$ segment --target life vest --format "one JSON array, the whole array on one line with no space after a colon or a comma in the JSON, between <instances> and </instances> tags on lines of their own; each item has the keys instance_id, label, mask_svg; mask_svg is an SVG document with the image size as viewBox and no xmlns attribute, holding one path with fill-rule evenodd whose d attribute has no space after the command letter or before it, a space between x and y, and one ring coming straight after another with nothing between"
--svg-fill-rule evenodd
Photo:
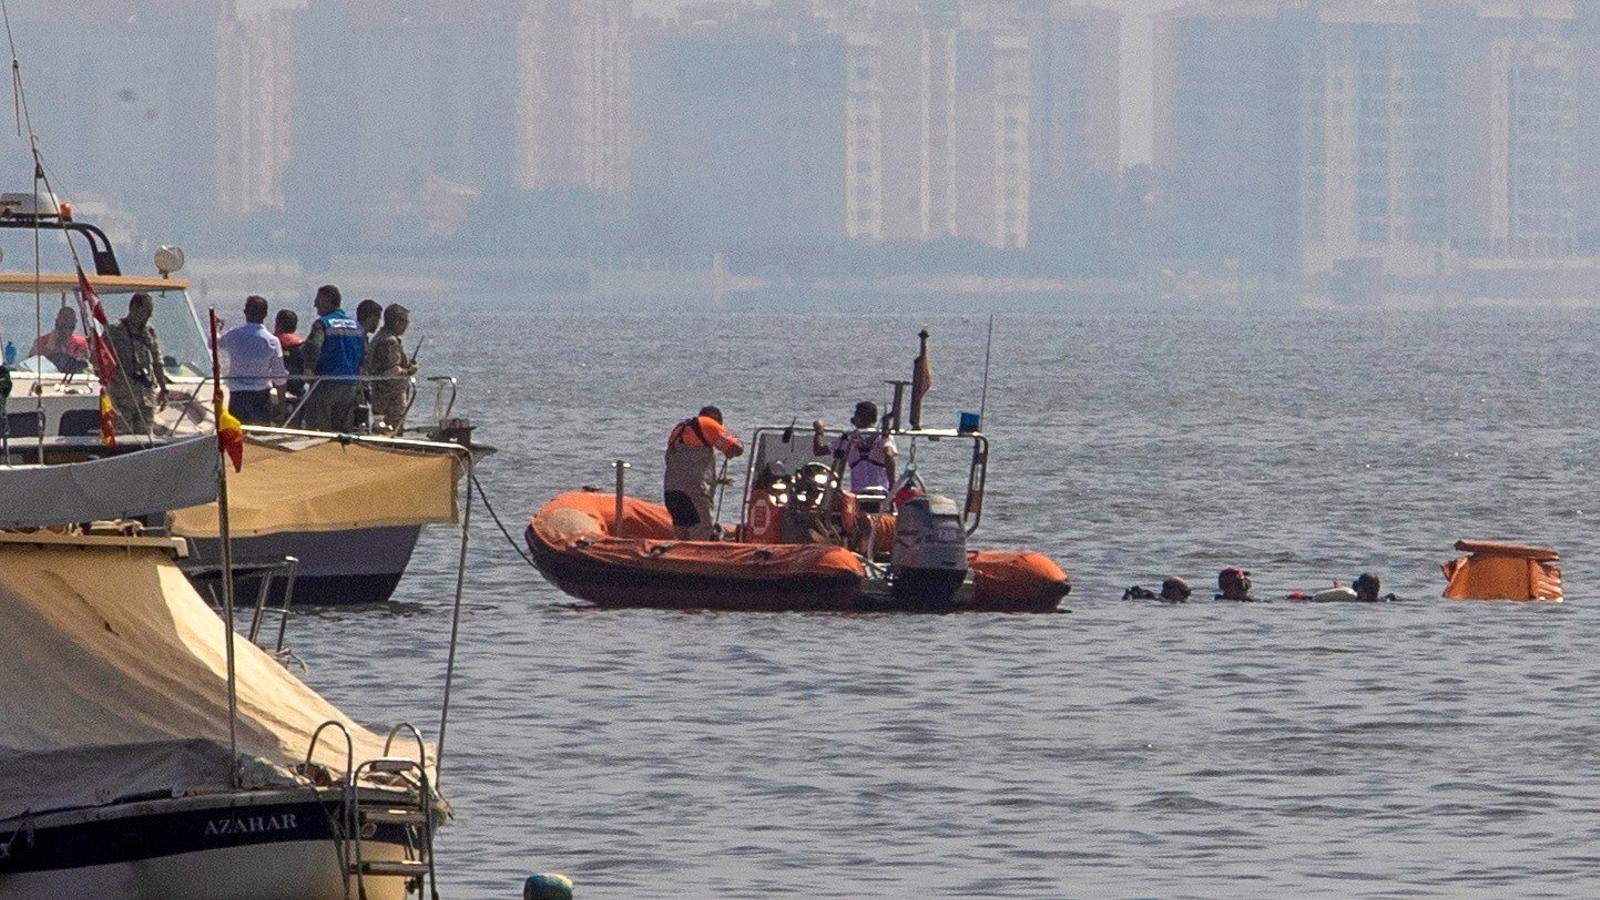
<instances>
[{"instance_id":1,"label":"life vest","mask_svg":"<svg viewBox=\"0 0 1600 900\"><path fill-rule=\"evenodd\" d=\"M669 440L664 459L664 491L678 491L694 496L711 497L716 477L715 450L699 425L699 416L694 416L675 427ZM692 446L682 439L686 430L692 431L701 442L701 446Z\"/></svg>"},{"instance_id":2,"label":"life vest","mask_svg":"<svg viewBox=\"0 0 1600 900\"><path fill-rule=\"evenodd\" d=\"M360 323L341 309L336 309L317 320L324 330L322 348L314 370L318 376L353 376L359 374L365 353L365 337Z\"/></svg>"},{"instance_id":3,"label":"life vest","mask_svg":"<svg viewBox=\"0 0 1600 900\"><path fill-rule=\"evenodd\" d=\"M850 475L851 489L857 491L876 486L887 487L887 455L884 436L876 430L856 429L841 436L840 453L843 457L847 471ZM867 466L858 476L857 468ZM873 453L878 453L878 458L874 458Z\"/></svg>"}]
</instances>

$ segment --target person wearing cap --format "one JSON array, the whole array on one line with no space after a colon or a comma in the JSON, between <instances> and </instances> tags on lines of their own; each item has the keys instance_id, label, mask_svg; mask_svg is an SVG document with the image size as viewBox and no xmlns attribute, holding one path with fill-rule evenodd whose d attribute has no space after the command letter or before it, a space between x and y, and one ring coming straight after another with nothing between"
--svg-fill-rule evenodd
<instances>
[{"instance_id":1,"label":"person wearing cap","mask_svg":"<svg viewBox=\"0 0 1600 900\"><path fill-rule=\"evenodd\" d=\"M383 324L368 344L363 364L363 374L378 379L369 382L370 399L374 430L396 435L403 433L409 382L418 367L406 356L402 339L409 326L409 310L398 304L392 304L383 310Z\"/></svg>"},{"instance_id":2,"label":"person wearing cap","mask_svg":"<svg viewBox=\"0 0 1600 900\"><path fill-rule=\"evenodd\" d=\"M1229 567L1220 571L1218 577L1218 590L1215 599L1245 602L1250 602L1256 599L1250 595L1251 585L1249 577L1249 572L1237 567Z\"/></svg>"},{"instance_id":3,"label":"person wearing cap","mask_svg":"<svg viewBox=\"0 0 1600 900\"><path fill-rule=\"evenodd\" d=\"M830 456L844 461L850 473L851 492L858 494L870 489L880 488L886 492L894 485L896 448L892 438L875 427L878 421L878 409L872 401L861 401L856 406L851 421L853 429L829 441L825 437L825 423L819 419L813 423L813 453L818 456Z\"/></svg>"},{"instance_id":4,"label":"person wearing cap","mask_svg":"<svg viewBox=\"0 0 1600 900\"><path fill-rule=\"evenodd\" d=\"M672 518L675 535L681 540L713 540L717 532L712 511L712 499L715 486L718 482L715 455L720 450L729 459L743 454L743 448L738 439L725 429L719 407L707 405L698 414L677 424L670 433L665 454L664 481L664 502Z\"/></svg>"}]
</instances>

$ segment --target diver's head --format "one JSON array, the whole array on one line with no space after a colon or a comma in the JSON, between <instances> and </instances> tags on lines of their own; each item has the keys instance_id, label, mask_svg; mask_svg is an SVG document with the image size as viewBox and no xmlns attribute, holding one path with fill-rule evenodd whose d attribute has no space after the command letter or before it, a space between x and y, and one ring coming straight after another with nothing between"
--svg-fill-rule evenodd
<instances>
[{"instance_id":1,"label":"diver's head","mask_svg":"<svg viewBox=\"0 0 1600 900\"><path fill-rule=\"evenodd\" d=\"M1352 588L1355 592L1358 600L1372 602L1378 599L1381 586L1379 578L1372 573L1362 573L1352 584Z\"/></svg>"}]
</instances>

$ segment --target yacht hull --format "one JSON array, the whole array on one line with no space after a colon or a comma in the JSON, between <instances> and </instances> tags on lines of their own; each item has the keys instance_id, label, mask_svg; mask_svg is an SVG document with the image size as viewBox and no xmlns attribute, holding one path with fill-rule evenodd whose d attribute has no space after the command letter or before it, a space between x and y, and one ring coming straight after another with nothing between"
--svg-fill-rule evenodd
<instances>
[{"instance_id":1,"label":"yacht hull","mask_svg":"<svg viewBox=\"0 0 1600 900\"><path fill-rule=\"evenodd\" d=\"M408 565L420 533L421 526L397 526L322 532L295 532L233 539L235 562L272 562L291 555L299 560L293 599L294 605L322 605L380 603L390 600ZM198 562L220 563L220 542L214 539L190 538L191 558ZM252 579L239 579L236 584L240 598L253 598L257 587ZM275 603L281 599L281 591L270 599Z\"/></svg>"},{"instance_id":2,"label":"yacht hull","mask_svg":"<svg viewBox=\"0 0 1600 900\"><path fill-rule=\"evenodd\" d=\"M336 837L343 832L342 804L337 792L297 789L163 799L52 813L0 824L0 900L15 898L254 898L303 898L337 900L360 894L355 875L346 880L343 848ZM406 858L408 829L399 825L376 825L361 843L363 861L398 861ZM403 878L367 876L365 897L403 899L407 882Z\"/></svg>"}]
</instances>

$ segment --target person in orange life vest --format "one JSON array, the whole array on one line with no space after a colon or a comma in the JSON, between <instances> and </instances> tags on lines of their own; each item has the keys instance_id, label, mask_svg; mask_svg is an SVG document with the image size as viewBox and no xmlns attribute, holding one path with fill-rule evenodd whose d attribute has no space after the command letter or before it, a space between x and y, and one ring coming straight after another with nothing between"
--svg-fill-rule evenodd
<instances>
[{"instance_id":1,"label":"person in orange life vest","mask_svg":"<svg viewBox=\"0 0 1600 900\"><path fill-rule=\"evenodd\" d=\"M62 374L74 374L84 371L88 366L89 349L87 339L84 335L77 333L77 314L73 308L63 305L58 310L52 330L38 337L33 347L31 355L44 357Z\"/></svg>"},{"instance_id":2,"label":"person in orange life vest","mask_svg":"<svg viewBox=\"0 0 1600 900\"><path fill-rule=\"evenodd\" d=\"M814 422L813 453L819 456L827 455L843 459L850 473L850 491L858 494L870 488L880 488L886 491L894 484L896 448L892 438L885 435L874 427L879 419L876 405L869 400L857 403L851 422L853 429L827 442L825 436L825 424L821 419Z\"/></svg>"},{"instance_id":3,"label":"person in orange life vest","mask_svg":"<svg viewBox=\"0 0 1600 900\"><path fill-rule=\"evenodd\" d=\"M714 406L705 406L698 414L677 424L670 434L665 454L664 502L672 518L675 535L682 540L712 540L717 532L711 509L712 494L718 480L714 453L719 450L730 459L745 452L738 439L724 428L720 410Z\"/></svg>"}]
</instances>

